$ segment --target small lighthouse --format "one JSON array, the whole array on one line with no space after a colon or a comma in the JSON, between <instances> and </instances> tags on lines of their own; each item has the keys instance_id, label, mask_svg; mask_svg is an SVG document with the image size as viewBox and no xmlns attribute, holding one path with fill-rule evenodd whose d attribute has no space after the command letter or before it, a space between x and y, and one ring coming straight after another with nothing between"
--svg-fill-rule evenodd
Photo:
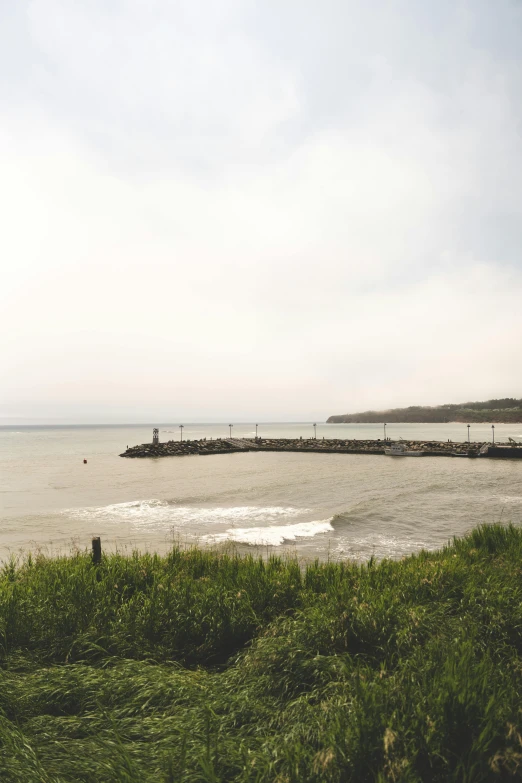
<instances>
[{"instance_id":1,"label":"small lighthouse","mask_svg":"<svg viewBox=\"0 0 522 783\"><path fill-rule=\"evenodd\" d=\"M159 430L158 428L154 428L153 431L153 436L152 445L159 445Z\"/></svg>"}]
</instances>

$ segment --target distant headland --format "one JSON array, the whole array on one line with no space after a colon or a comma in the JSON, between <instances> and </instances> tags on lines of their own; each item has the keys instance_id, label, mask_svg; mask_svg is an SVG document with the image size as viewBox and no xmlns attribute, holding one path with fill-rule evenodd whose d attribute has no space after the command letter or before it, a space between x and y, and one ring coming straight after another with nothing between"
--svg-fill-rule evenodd
<instances>
[{"instance_id":1,"label":"distant headland","mask_svg":"<svg viewBox=\"0 0 522 783\"><path fill-rule=\"evenodd\" d=\"M334 415L327 418L327 423L443 423L449 422L470 423L490 422L495 423L522 423L522 399L510 398L488 400L483 402L468 402L460 404L446 404L438 406L412 406L405 408L398 408L380 411L368 411L350 414Z\"/></svg>"}]
</instances>

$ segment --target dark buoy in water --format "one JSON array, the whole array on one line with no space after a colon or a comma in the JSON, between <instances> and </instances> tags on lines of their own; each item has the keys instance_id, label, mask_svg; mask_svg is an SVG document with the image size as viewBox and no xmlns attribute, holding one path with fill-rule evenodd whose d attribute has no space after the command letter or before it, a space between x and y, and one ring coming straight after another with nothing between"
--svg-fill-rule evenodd
<instances>
[{"instance_id":1,"label":"dark buoy in water","mask_svg":"<svg viewBox=\"0 0 522 783\"><path fill-rule=\"evenodd\" d=\"M87 464L87 459L84 459L83 462L85 464Z\"/></svg>"}]
</instances>

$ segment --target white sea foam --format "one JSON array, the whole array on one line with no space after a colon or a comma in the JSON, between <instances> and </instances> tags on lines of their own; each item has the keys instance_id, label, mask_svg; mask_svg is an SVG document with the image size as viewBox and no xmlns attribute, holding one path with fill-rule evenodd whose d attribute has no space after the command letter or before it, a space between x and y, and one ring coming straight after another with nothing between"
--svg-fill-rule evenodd
<instances>
[{"instance_id":1,"label":"white sea foam","mask_svg":"<svg viewBox=\"0 0 522 783\"><path fill-rule=\"evenodd\" d=\"M501 503L508 504L522 504L522 496L496 496Z\"/></svg>"},{"instance_id":2,"label":"white sea foam","mask_svg":"<svg viewBox=\"0 0 522 783\"><path fill-rule=\"evenodd\" d=\"M318 534L333 531L333 527L330 519L285 525L245 528L232 528L222 533L208 535L203 537L206 542L213 544L228 541L251 545L278 546L287 541L292 541L298 538L310 538Z\"/></svg>"},{"instance_id":3,"label":"white sea foam","mask_svg":"<svg viewBox=\"0 0 522 783\"><path fill-rule=\"evenodd\" d=\"M371 556L378 558L390 558L394 559L417 552L422 549L429 550L436 548L433 544L426 541L415 540L404 537L396 537L374 533L367 536L348 538L334 550L333 555L342 558L366 559Z\"/></svg>"},{"instance_id":4,"label":"white sea foam","mask_svg":"<svg viewBox=\"0 0 522 783\"><path fill-rule=\"evenodd\" d=\"M186 506L163 500L150 499L79 509L67 509L63 513L86 521L90 520L99 522L116 523L129 522L133 527L150 529L197 526L206 527L216 525L247 525L251 523L269 523L292 517L296 517L304 513L308 513L308 509L299 509L292 507L268 506L264 507L248 506L222 507Z\"/></svg>"}]
</instances>

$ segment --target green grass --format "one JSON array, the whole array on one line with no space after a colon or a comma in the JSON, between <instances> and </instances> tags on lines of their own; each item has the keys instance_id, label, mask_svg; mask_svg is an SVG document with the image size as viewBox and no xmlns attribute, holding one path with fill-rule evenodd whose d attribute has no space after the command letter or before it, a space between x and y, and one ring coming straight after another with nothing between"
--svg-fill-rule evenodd
<instances>
[{"instance_id":1,"label":"green grass","mask_svg":"<svg viewBox=\"0 0 522 783\"><path fill-rule=\"evenodd\" d=\"M315 563L302 570L294 560L244 558L196 550L171 552L168 556L106 556L97 568L86 554L52 560L40 558L6 564L0 576L0 781L21 783L225 781L323 782L366 781L498 781L522 779L522 532L515 527L483 526L437 553L422 553L399 562Z\"/></svg>"}]
</instances>

